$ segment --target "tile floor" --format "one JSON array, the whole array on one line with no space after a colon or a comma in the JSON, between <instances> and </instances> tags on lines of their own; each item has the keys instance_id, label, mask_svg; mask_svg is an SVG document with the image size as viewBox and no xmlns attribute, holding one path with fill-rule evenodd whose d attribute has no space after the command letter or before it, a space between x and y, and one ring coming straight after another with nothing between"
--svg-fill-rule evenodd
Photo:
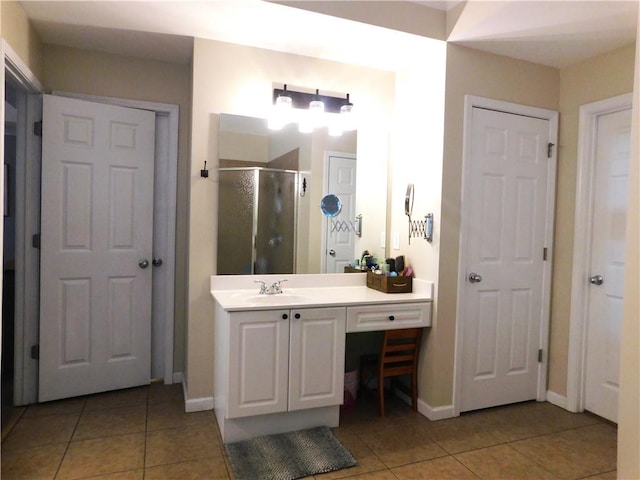
<instances>
[{"instance_id":1,"label":"tile floor","mask_svg":"<svg viewBox=\"0 0 640 480\"><path fill-rule=\"evenodd\" d=\"M572 414L550 404L531 402L469 413L453 419L431 422L401 402L390 398L386 418L378 418L376 404L369 398L360 399L356 409L342 415L341 426L334 431L336 435L358 460L359 466L314 477L320 480L343 478L367 480L446 479L616 479L616 426L589 414ZM184 414L181 385L153 384L149 386L32 406L18 411L20 418L3 436L1 448L1 476L3 480L29 480L36 479L149 480L232 479L212 411Z\"/></svg>"}]
</instances>

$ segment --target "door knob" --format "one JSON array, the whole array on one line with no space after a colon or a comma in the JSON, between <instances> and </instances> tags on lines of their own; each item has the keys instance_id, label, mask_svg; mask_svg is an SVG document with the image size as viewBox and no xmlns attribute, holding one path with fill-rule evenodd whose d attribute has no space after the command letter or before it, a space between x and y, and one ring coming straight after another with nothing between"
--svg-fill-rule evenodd
<instances>
[{"instance_id":1,"label":"door knob","mask_svg":"<svg viewBox=\"0 0 640 480\"><path fill-rule=\"evenodd\" d=\"M334 249L330 249L329 252L328 252L330 256L335 256L336 254L336 253Z\"/></svg>"},{"instance_id":2,"label":"door knob","mask_svg":"<svg viewBox=\"0 0 640 480\"><path fill-rule=\"evenodd\" d=\"M139 259L138 265L140 268L145 269L149 266L149 261L146 259L141 259L140 261Z\"/></svg>"},{"instance_id":3,"label":"door knob","mask_svg":"<svg viewBox=\"0 0 640 480\"><path fill-rule=\"evenodd\" d=\"M482 276L474 272L473 272L469 274L468 279L471 283L478 283L482 281Z\"/></svg>"},{"instance_id":4,"label":"door knob","mask_svg":"<svg viewBox=\"0 0 640 480\"><path fill-rule=\"evenodd\" d=\"M589 278L589 282L593 285L597 285L598 286L603 284L604 283L604 279L602 275L594 275Z\"/></svg>"},{"instance_id":5,"label":"door knob","mask_svg":"<svg viewBox=\"0 0 640 480\"><path fill-rule=\"evenodd\" d=\"M152 260L152 265L158 267L162 265L163 263L163 262L162 258L158 257L154 257Z\"/></svg>"}]
</instances>

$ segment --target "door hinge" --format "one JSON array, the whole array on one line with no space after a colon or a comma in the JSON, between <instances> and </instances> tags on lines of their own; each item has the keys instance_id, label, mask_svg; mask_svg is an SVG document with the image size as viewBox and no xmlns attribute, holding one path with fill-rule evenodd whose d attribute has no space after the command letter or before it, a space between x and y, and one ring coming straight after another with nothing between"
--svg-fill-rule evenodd
<instances>
[{"instance_id":1,"label":"door hinge","mask_svg":"<svg viewBox=\"0 0 640 480\"><path fill-rule=\"evenodd\" d=\"M544 350L540 349L538 351L538 363L542 363L543 359L543 351Z\"/></svg>"},{"instance_id":2,"label":"door hinge","mask_svg":"<svg viewBox=\"0 0 640 480\"><path fill-rule=\"evenodd\" d=\"M39 249L41 245L40 236L39 232L38 234L33 234L32 237L32 247L35 248Z\"/></svg>"},{"instance_id":3,"label":"door hinge","mask_svg":"<svg viewBox=\"0 0 640 480\"><path fill-rule=\"evenodd\" d=\"M553 151L553 147L556 145L552 143L548 143L548 147L547 156L549 159L552 157Z\"/></svg>"},{"instance_id":4,"label":"door hinge","mask_svg":"<svg viewBox=\"0 0 640 480\"><path fill-rule=\"evenodd\" d=\"M33 345L30 350L30 357L33 359L39 359L39 345Z\"/></svg>"},{"instance_id":5,"label":"door hinge","mask_svg":"<svg viewBox=\"0 0 640 480\"><path fill-rule=\"evenodd\" d=\"M547 254L548 252L547 247L544 247L543 250L543 261L547 261Z\"/></svg>"},{"instance_id":6,"label":"door hinge","mask_svg":"<svg viewBox=\"0 0 640 480\"><path fill-rule=\"evenodd\" d=\"M34 122L33 129L33 134L40 137L42 136L43 122L41 121L43 120Z\"/></svg>"}]
</instances>

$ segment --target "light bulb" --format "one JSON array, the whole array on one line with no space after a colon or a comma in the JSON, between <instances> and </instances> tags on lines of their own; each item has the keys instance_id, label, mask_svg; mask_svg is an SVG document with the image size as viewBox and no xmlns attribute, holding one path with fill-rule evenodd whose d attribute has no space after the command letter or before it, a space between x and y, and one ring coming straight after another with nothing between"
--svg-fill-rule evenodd
<instances>
[{"instance_id":1,"label":"light bulb","mask_svg":"<svg viewBox=\"0 0 640 480\"><path fill-rule=\"evenodd\" d=\"M323 123L324 107L324 103L320 100L319 95L319 91L320 90L316 89L316 93L314 98L309 104L309 116L312 127L320 127Z\"/></svg>"},{"instance_id":2,"label":"light bulb","mask_svg":"<svg viewBox=\"0 0 640 480\"><path fill-rule=\"evenodd\" d=\"M353 110L353 105L349 99L349 94L347 94L346 99L346 103L341 106L340 111L340 116L343 130L346 131L354 130L355 126Z\"/></svg>"},{"instance_id":3,"label":"light bulb","mask_svg":"<svg viewBox=\"0 0 640 480\"><path fill-rule=\"evenodd\" d=\"M272 130L280 130L291 121L292 99L288 94L286 85L285 83L283 92L279 94L276 100L269 119L268 120L268 128Z\"/></svg>"}]
</instances>

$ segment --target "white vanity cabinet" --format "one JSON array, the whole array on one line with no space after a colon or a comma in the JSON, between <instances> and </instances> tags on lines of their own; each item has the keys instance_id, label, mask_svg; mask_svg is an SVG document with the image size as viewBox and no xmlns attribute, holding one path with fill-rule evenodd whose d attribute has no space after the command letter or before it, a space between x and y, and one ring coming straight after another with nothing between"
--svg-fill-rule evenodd
<instances>
[{"instance_id":1,"label":"white vanity cabinet","mask_svg":"<svg viewBox=\"0 0 640 480\"><path fill-rule=\"evenodd\" d=\"M310 308L228 312L228 390L226 415L229 419L339 405L343 401L346 307Z\"/></svg>"},{"instance_id":2,"label":"white vanity cabinet","mask_svg":"<svg viewBox=\"0 0 640 480\"><path fill-rule=\"evenodd\" d=\"M257 279L271 285L274 281L287 281L285 292L275 295L260 295L254 287L256 276L212 276L211 293L215 300L214 337L213 406L223 442L229 443L256 437L320 426L337 427L340 422L340 407L344 398L345 348L347 333L414 327L429 327L431 323L431 303L434 286L429 282L414 278L412 293L388 294L366 287L366 275L346 274L321 274L261 276Z\"/></svg>"}]
</instances>

